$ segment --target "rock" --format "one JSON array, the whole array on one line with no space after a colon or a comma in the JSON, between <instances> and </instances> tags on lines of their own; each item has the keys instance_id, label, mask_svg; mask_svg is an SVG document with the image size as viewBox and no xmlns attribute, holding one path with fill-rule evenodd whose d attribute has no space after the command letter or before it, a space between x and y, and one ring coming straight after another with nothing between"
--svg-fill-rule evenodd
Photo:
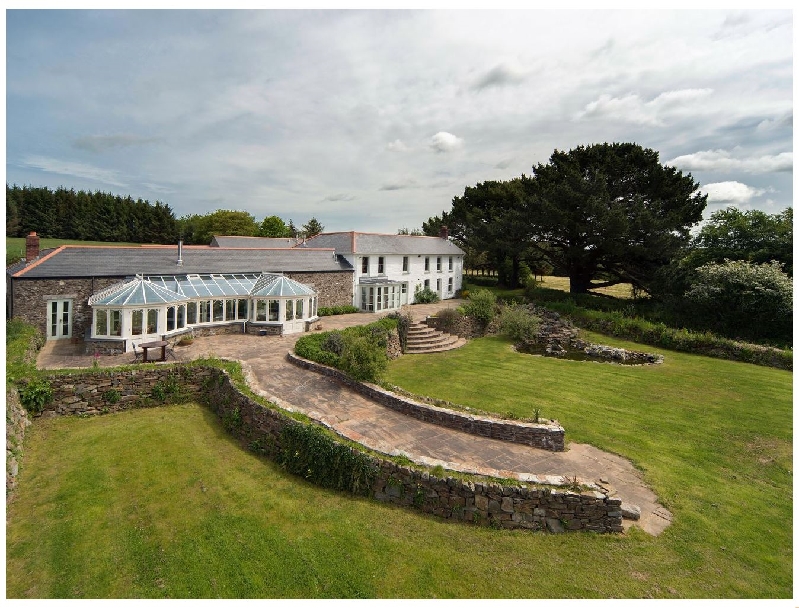
<instances>
[{"instance_id":1,"label":"rock","mask_svg":"<svg viewBox=\"0 0 799 608\"><path fill-rule=\"evenodd\" d=\"M549 532L557 534L564 532L564 527L558 519L552 518L547 518L546 523L547 528Z\"/></svg>"},{"instance_id":2,"label":"rock","mask_svg":"<svg viewBox=\"0 0 799 608\"><path fill-rule=\"evenodd\" d=\"M622 504L621 508L622 518L636 521L640 519L641 514L641 510L639 506L632 504Z\"/></svg>"}]
</instances>

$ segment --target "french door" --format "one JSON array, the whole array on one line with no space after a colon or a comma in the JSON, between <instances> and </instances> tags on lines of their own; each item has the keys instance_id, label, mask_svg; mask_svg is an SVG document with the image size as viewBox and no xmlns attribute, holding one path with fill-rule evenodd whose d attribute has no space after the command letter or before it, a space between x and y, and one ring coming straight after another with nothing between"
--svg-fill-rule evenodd
<instances>
[{"instance_id":1,"label":"french door","mask_svg":"<svg viewBox=\"0 0 799 608\"><path fill-rule=\"evenodd\" d=\"M71 337L72 315L72 300L53 300L48 302L48 310L47 339L62 339Z\"/></svg>"}]
</instances>

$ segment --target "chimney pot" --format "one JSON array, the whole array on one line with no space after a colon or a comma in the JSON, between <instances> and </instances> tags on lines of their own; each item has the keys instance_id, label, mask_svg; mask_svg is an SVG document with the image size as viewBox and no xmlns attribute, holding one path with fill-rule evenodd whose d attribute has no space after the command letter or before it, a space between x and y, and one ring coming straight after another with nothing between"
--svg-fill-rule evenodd
<instances>
[{"instance_id":1,"label":"chimney pot","mask_svg":"<svg viewBox=\"0 0 799 608\"><path fill-rule=\"evenodd\" d=\"M444 225L443 224L440 228L440 233L439 235L441 239L447 240L449 235L448 234L448 227Z\"/></svg>"},{"instance_id":2,"label":"chimney pot","mask_svg":"<svg viewBox=\"0 0 799 608\"><path fill-rule=\"evenodd\" d=\"M26 255L25 257L26 261L31 261L35 259L39 256L40 250L40 239L36 232L32 231L26 238Z\"/></svg>"}]
</instances>

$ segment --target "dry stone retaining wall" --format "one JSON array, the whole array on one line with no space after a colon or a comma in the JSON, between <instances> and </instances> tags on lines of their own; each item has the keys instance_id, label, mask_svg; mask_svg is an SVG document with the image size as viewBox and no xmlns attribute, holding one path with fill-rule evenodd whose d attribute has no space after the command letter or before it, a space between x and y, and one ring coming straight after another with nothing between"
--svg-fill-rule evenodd
<instances>
[{"instance_id":1,"label":"dry stone retaining wall","mask_svg":"<svg viewBox=\"0 0 799 608\"><path fill-rule=\"evenodd\" d=\"M300 357L288 352L287 357L289 361L300 367L333 377L367 397L387 407L422 421L480 436L521 444L552 451L563 451L565 447L565 431L561 426L554 424L540 424L503 420L488 417L466 414L418 402L395 394L372 384L356 382L339 370Z\"/></svg>"},{"instance_id":2,"label":"dry stone retaining wall","mask_svg":"<svg viewBox=\"0 0 799 608\"><path fill-rule=\"evenodd\" d=\"M463 479L437 476L375 456L370 456L376 472L369 494L376 500L418 509L443 518L505 528L544 529L554 532L581 530L601 532L619 532L623 531L620 499L609 498L597 491L576 492L544 486L497 484L486 478ZM282 429L288 424L304 424L279 410L265 406L239 390L225 371L213 367L176 365L118 372L102 370L70 375L49 375L55 398L42 415L96 414L159 404L152 396L157 388L180 386L180 397L206 403L221 419L225 428L243 442L272 458L280 456ZM118 392L120 400L109 404L108 394L111 390Z\"/></svg>"}]
</instances>

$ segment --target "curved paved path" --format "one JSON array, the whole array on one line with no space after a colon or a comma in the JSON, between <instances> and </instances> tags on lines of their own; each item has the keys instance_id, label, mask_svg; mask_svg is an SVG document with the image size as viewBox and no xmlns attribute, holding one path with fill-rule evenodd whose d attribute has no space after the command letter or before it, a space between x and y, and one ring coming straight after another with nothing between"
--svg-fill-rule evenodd
<instances>
[{"instance_id":1,"label":"curved paved path","mask_svg":"<svg viewBox=\"0 0 799 608\"><path fill-rule=\"evenodd\" d=\"M668 511L658 504L656 496L642 481L638 472L629 461L586 444L568 443L566 452L553 452L468 434L410 418L365 398L332 378L296 367L287 361L286 355L301 334L279 337L264 337L244 335L221 335L195 339L191 346L175 349L181 359L189 360L202 356L212 356L240 361L252 389L287 410L299 411L331 428L339 434L379 452L396 455L402 453L417 463L470 473L556 484L566 477L605 486L626 504L638 505L641 510L641 519L635 523L624 520L625 526L637 525L651 534L658 534L669 525L671 517ZM376 317L370 314L356 314L323 319L324 330L372 322ZM64 361L55 361L45 347L39 361L41 367L64 366ZM442 305L413 306L412 310L417 320ZM448 301L445 306L456 306L458 302Z\"/></svg>"}]
</instances>

